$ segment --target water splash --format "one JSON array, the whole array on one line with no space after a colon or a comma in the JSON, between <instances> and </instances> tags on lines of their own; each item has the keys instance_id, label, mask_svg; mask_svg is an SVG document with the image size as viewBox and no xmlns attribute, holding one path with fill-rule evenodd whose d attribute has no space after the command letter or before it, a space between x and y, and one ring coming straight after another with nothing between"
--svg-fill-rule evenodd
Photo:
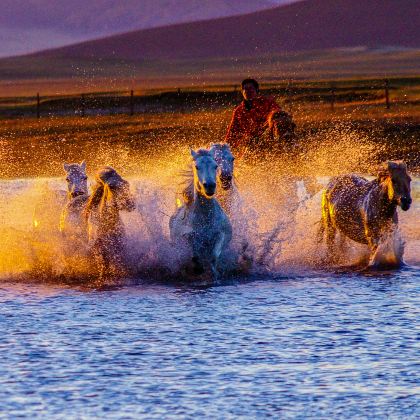
<instances>
[{"instance_id":1,"label":"water splash","mask_svg":"<svg viewBox=\"0 0 420 420\"><path fill-rule=\"evenodd\" d=\"M257 163L244 161L237 166L238 196L232 208L231 218L234 231L232 250L240 268L239 275L244 276L250 272L283 273L324 268L325 249L317 240L321 196L320 192L311 195L302 185L301 177L315 177L320 189L330 175L369 168L375 146L363 139L356 142L355 137L347 136L339 142L336 136L328 137L305 153L304 160L271 157ZM86 248L66 241L58 230L60 213L65 199L65 181L58 177L0 181L0 208L2 248L0 255L0 279L16 278L31 279L39 278L50 281L87 282L95 278L96 269ZM188 147L177 147L160 156L140 157L124 149L116 154L109 150L100 151L101 160L125 169L137 202L137 212L122 214L126 228L129 271L135 278L143 280L161 280L178 276L182 255L169 241L168 221L176 206L175 198L183 178L178 174L188 160ZM417 200L410 211L400 215L402 236L407 240L405 259L409 263L418 264L420 230L416 223L420 212L419 204ZM343 262L352 263L367 253L365 247L350 243L343 254ZM413 182L414 198L420 189L420 181ZM398 248L402 242L398 240L386 250Z\"/></svg>"}]
</instances>

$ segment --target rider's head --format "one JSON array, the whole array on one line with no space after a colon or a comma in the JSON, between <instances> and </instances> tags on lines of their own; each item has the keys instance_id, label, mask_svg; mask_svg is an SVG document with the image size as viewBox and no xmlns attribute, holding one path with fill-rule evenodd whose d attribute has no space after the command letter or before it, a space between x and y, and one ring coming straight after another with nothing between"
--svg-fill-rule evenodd
<instances>
[{"instance_id":1,"label":"rider's head","mask_svg":"<svg viewBox=\"0 0 420 420\"><path fill-rule=\"evenodd\" d=\"M255 79L247 78L242 81L241 85L242 89L242 93L245 100L251 100L258 96L259 90L259 85L257 81Z\"/></svg>"}]
</instances>

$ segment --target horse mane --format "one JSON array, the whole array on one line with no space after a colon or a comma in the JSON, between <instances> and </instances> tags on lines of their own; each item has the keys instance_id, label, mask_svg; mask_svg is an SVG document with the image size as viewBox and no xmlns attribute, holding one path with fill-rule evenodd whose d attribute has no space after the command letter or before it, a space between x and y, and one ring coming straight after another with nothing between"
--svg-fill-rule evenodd
<instances>
[{"instance_id":1,"label":"horse mane","mask_svg":"<svg viewBox=\"0 0 420 420\"><path fill-rule=\"evenodd\" d=\"M103 196L105 192L105 186L107 186L112 190L111 186L107 184L112 180L119 182L124 182L123 178L121 177L115 169L110 166L105 166L100 170L99 170L95 176L96 183L94 187L91 195L85 207L84 213L86 218L92 210L98 207L101 202Z\"/></svg>"},{"instance_id":2,"label":"horse mane","mask_svg":"<svg viewBox=\"0 0 420 420\"><path fill-rule=\"evenodd\" d=\"M396 170L400 170L407 171L407 166L404 161L400 160L396 160L398 161L388 161L384 162L379 166L378 170L377 177L381 182L390 176L392 171Z\"/></svg>"},{"instance_id":3,"label":"horse mane","mask_svg":"<svg viewBox=\"0 0 420 420\"><path fill-rule=\"evenodd\" d=\"M92 193L89 198L87 202L84 210L84 214L86 218L87 218L89 214L93 209L98 207L100 203L104 193L104 184L102 183L97 182L93 189Z\"/></svg>"},{"instance_id":4,"label":"horse mane","mask_svg":"<svg viewBox=\"0 0 420 420\"><path fill-rule=\"evenodd\" d=\"M183 179L180 184L183 188L181 194L184 201L187 205L192 203L194 194L194 177L192 169L192 163L189 163L187 169L181 170L180 175ZM207 156L213 158L212 152L209 149L201 148L195 152L199 157L203 157Z\"/></svg>"},{"instance_id":5,"label":"horse mane","mask_svg":"<svg viewBox=\"0 0 420 420\"><path fill-rule=\"evenodd\" d=\"M194 194L194 178L192 168L192 164L190 163L187 168L181 171L180 170L180 175L183 179L180 183L181 189L182 187L181 193L183 200L187 205L192 203Z\"/></svg>"},{"instance_id":6,"label":"horse mane","mask_svg":"<svg viewBox=\"0 0 420 420\"><path fill-rule=\"evenodd\" d=\"M119 182L123 182L123 179L113 167L109 166L105 166L96 174L95 178L98 183L107 184L108 184L111 179L116 180Z\"/></svg>"}]
</instances>

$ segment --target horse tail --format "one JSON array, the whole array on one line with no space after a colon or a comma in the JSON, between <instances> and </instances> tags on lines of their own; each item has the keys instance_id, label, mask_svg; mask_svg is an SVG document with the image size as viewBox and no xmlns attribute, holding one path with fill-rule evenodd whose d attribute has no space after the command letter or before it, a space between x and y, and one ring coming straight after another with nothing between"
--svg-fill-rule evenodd
<instances>
[{"instance_id":1,"label":"horse tail","mask_svg":"<svg viewBox=\"0 0 420 420\"><path fill-rule=\"evenodd\" d=\"M329 208L328 191L324 190L322 194L321 211L321 215L320 226L318 232L318 242L320 243L324 241L325 239L325 232L330 228L331 224L331 218Z\"/></svg>"}]
</instances>

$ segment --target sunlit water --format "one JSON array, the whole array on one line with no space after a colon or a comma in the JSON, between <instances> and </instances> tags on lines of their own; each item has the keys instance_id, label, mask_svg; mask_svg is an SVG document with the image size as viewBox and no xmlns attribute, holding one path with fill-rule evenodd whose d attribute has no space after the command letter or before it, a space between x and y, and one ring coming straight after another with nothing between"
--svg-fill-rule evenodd
<instances>
[{"instance_id":1,"label":"sunlit water","mask_svg":"<svg viewBox=\"0 0 420 420\"><path fill-rule=\"evenodd\" d=\"M125 216L129 246L139 276L121 282L117 287L92 288L81 279L69 287L69 269L75 261L56 235L60 196L55 192L65 187L63 181L58 179L4 181L0 183L2 235L0 310L3 333L0 339L0 403L2 412L9 416L69 418L102 417L108 418L163 417L255 418L270 415L283 418L325 418L329 416L348 418L419 418L419 361L420 339L418 325L420 302L420 273L419 180L413 183L414 207L407 213L400 213L402 237L406 239L405 268L384 273L357 272L341 268L323 268L315 263L321 251L314 238L319 217L319 196L308 200L292 211L294 200L272 193L278 190L265 179L256 181L245 177L240 185L243 207L235 225L249 243L254 259L264 260L260 267L224 280L219 286L182 285L182 281L163 283L148 275L175 265L168 242L168 214L172 213L176 186L164 179L160 184L141 177L130 180L138 201L138 212ZM48 268L49 279L39 275L40 266ZM90 268L82 264L81 272Z\"/></svg>"}]
</instances>

